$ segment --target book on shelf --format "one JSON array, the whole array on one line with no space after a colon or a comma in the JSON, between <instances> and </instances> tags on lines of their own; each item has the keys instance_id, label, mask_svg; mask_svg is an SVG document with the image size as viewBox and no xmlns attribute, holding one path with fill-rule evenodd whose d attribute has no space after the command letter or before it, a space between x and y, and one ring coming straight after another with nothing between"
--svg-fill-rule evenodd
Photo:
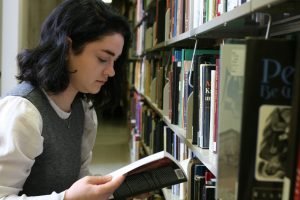
<instances>
[{"instance_id":1,"label":"book on shelf","mask_svg":"<svg viewBox=\"0 0 300 200\"><path fill-rule=\"evenodd\" d=\"M184 1L182 0L176 0L176 5L175 3L177 12L176 23L177 23L176 26L176 36L182 33L183 33L184 27Z\"/></svg>"},{"instance_id":2,"label":"book on shelf","mask_svg":"<svg viewBox=\"0 0 300 200\"><path fill-rule=\"evenodd\" d=\"M171 95L172 96L169 98L173 100L171 104L172 104L172 109L171 113L172 113L171 119L171 123L174 124L178 124L179 112L178 106L179 102L179 97L180 77L181 69L182 65L181 60L181 50L177 49L174 49L172 55L172 75L171 91Z\"/></svg>"},{"instance_id":3,"label":"book on shelf","mask_svg":"<svg viewBox=\"0 0 300 200\"><path fill-rule=\"evenodd\" d=\"M131 162L133 162L137 160L138 160L139 156L140 140L140 136L137 132L136 128L132 128L131 132L130 147L130 158Z\"/></svg>"},{"instance_id":4,"label":"book on shelf","mask_svg":"<svg viewBox=\"0 0 300 200\"><path fill-rule=\"evenodd\" d=\"M172 106L172 102L170 98L171 94L172 74L172 63L171 58L172 60L172 55L171 51L165 51L162 55L162 64L164 67L163 74L164 72L163 78L164 82L163 91L163 95L162 102L163 100L162 107L162 114L170 119L171 114L172 110L171 111Z\"/></svg>"},{"instance_id":5,"label":"book on shelf","mask_svg":"<svg viewBox=\"0 0 300 200\"><path fill-rule=\"evenodd\" d=\"M216 99L215 94L217 91L216 89L215 91L216 75L216 70L212 70L211 73L211 88L210 105L210 114L209 131L209 148L210 152L216 152L216 140L214 132L215 128L215 117Z\"/></svg>"},{"instance_id":6,"label":"book on shelf","mask_svg":"<svg viewBox=\"0 0 300 200\"><path fill-rule=\"evenodd\" d=\"M174 71L173 73L173 64L171 61L170 69L168 73L169 87L169 91L167 100L168 99L169 99L168 106L169 104L168 112L168 116L167 114L168 119L170 119L171 121L173 114L172 115L173 104L174 102L173 101L172 94L174 90L173 75ZM163 100L166 101L166 98Z\"/></svg>"},{"instance_id":7,"label":"book on shelf","mask_svg":"<svg viewBox=\"0 0 300 200\"><path fill-rule=\"evenodd\" d=\"M215 79L214 84L213 90L214 90L212 106L213 107L212 120L211 134L212 138L212 144L213 148L211 150L215 153L217 153L217 148L218 150L217 144L217 140L218 136L217 131L218 133L218 119L219 113L218 108L219 104L219 93L220 77L219 79L220 73L220 58L216 58L216 67L214 79Z\"/></svg>"},{"instance_id":8,"label":"book on shelf","mask_svg":"<svg viewBox=\"0 0 300 200\"><path fill-rule=\"evenodd\" d=\"M218 56L219 52L218 50L206 49L199 49L201 50L196 50L193 62L193 76L192 80L193 90L193 99L192 128L192 144L197 144L198 142L199 122L199 110L200 98L199 94L200 88L200 64L208 63L212 63L216 62L214 61Z\"/></svg>"},{"instance_id":9,"label":"book on shelf","mask_svg":"<svg viewBox=\"0 0 300 200\"><path fill-rule=\"evenodd\" d=\"M152 149L153 153L156 153L162 151L164 148L164 135L163 135L165 123L164 122L162 119L157 119L157 122L155 128L154 126L153 137L153 144Z\"/></svg>"},{"instance_id":10,"label":"book on shelf","mask_svg":"<svg viewBox=\"0 0 300 200\"><path fill-rule=\"evenodd\" d=\"M144 70L143 78L144 84L143 83L144 87L144 95L148 97L150 97L150 87L152 79L151 74L152 76L151 71L151 62L150 64L149 60L145 59L143 60L144 62L144 67L145 65Z\"/></svg>"},{"instance_id":11,"label":"book on shelf","mask_svg":"<svg viewBox=\"0 0 300 200\"><path fill-rule=\"evenodd\" d=\"M166 3L165 21L165 35L164 39L165 41L169 39L170 39L171 22L171 0L167 0Z\"/></svg>"},{"instance_id":12,"label":"book on shelf","mask_svg":"<svg viewBox=\"0 0 300 200\"><path fill-rule=\"evenodd\" d=\"M156 103L158 108L161 109L162 109L163 101L163 91L165 79L164 78L164 67L160 64L162 63L157 62L156 65L156 96L155 103Z\"/></svg>"},{"instance_id":13,"label":"book on shelf","mask_svg":"<svg viewBox=\"0 0 300 200\"><path fill-rule=\"evenodd\" d=\"M218 170L217 193L217 198L228 199L260 199L262 195L268 198L278 199L282 194L282 183L284 172L283 166L285 154L287 134L278 130L278 132L272 130L271 126L279 123L283 126L288 126L290 117L291 91L294 67L294 49L291 41L282 39L269 39L249 38L244 40L228 40L221 46L219 102L218 135L218 168L223 170ZM282 51L275 52L271 49L281 49Z\"/></svg>"},{"instance_id":14,"label":"book on shelf","mask_svg":"<svg viewBox=\"0 0 300 200\"><path fill-rule=\"evenodd\" d=\"M243 40L230 39L232 40L225 40L223 44L220 47L220 64L219 68L220 72L219 74L220 78L218 100L217 136L218 160L217 168L223 170L218 170L217 179L217 198L228 200L235 199L236 193L236 184L238 180L239 150L241 129L242 101L244 85L244 76L246 53L246 46Z\"/></svg>"},{"instance_id":15,"label":"book on shelf","mask_svg":"<svg viewBox=\"0 0 300 200\"><path fill-rule=\"evenodd\" d=\"M211 1L206 1L207 11L207 21L209 21L213 19L215 16L216 18L216 1L218 0L215 0Z\"/></svg>"},{"instance_id":16,"label":"book on shelf","mask_svg":"<svg viewBox=\"0 0 300 200\"><path fill-rule=\"evenodd\" d=\"M147 105L143 105L143 106L141 109L141 114L142 115L138 116L138 120L140 123L141 130L140 132L141 138L144 143L146 146L150 146L151 135L153 124L153 116L152 111Z\"/></svg>"},{"instance_id":17,"label":"book on shelf","mask_svg":"<svg viewBox=\"0 0 300 200\"><path fill-rule=\"evenodd\" d=\"M173 150L172 147L173 149L173 137L174 133L172 129L170 127L166 126L164 126L164 151L168 152L168 153L172 154Z\"/></svg>"},{"instance_id":18,"label":"book on shelf","mask_svg":"<svg viewBox=\"0 0 300 200\"><path fill-rule=\"evenodd\" d=\"M291 104L295 66L295 42L287 39L266 39L250 38L246 40L246 57L244 79L244 83L242 107L239 168L238 185L238 194L237 198L245 200L250 199L281 199L282 195L283 178L285 174L285 165L288 155L288 139L290 132L291 108Z\"/></svg>"},{"instance_id":19,"label":"book on shelf","mask_svg":"<svg viewBox=\"0 0 300 200\"><path fill-rule=\"evenodd\" d=\"M192 75L193 85L195 85L194 79L197 81L197 77L195 79L193 70L190 68L196 68L191 66L193 58L193 55L201 55L202 61L212 62L219 52L218 50L206 49L199 49L195 51L195 53L193 49L173 49L173 67L172 72L173 76L172 77L171 90L172 108L172 112L171 123L179 126L185 129L186 127L187 117L188 113L186 112L187 108L187 103L189 94L196 89L191 89L189 82L190 72ZM195 56L194 61L195 61Z\"/></svg>"},{"instance_id":20,"label":"book on shelf","mask_svg":"<svg viewBox=\"0 0 300 200\"><path fill-rule=\"evenodd\" d=\"M216 9L215 7L216 12L216 16L220 16L223 12L224 14L225 6L225 0L216 0Z\"/></svg>"},{"instance_id":21,"label":"book on shelf","mask_svg":"<svg viewBox=\"0 0 300 200\"><path fill-rule=\"evenodd\" d=\"M177 6L178 2L176 1L171 1L172 3L172 9L171 18L172 22L171 29L171 38L178 36L176 35L177 31L176 33L177 29L177 14L178 16L177 10Z\"/></svg>"},{"instance_id":22,"label":"book on shelf","mask_svg":"<svg viewBox=\"0 0 300 200\"><path fill-rule=\"evenodd\" d=\"M193 8L192 12L193 14L191 19L190 19L192 22L192 29L195 28L199 27L200 23L200 22L203 18L202 19L200 15L201 11L201 7L202 9L203 5L201 5L200 1L196 0L193 0L192 3L192 8ZM202 10L203 12L203 9Z\"/></svg>"},{"instance_id":23,"label":"book on shelf","mask_svg":"<svg viewBox=\"0 0 300 200\"><path fill-rule=\"evenodd\" d=\"M228 12L232 10L238 6L238 1L236 0L227 0L226 5L226 12Z\"/></svg>"},{"instance_id":24,"label":"book on shelf","mask_svg":"<svg viewBox=\"0 0 300 200\"><path fill-rule=\"evenodd\" d=\"M287 161L285 167L286 172L285 174L283 186L283 196L282 200L300 200L300 134L299 136L300 125L299 121L300 117L300 108L299 104L300 100L300 79L297 77L300 77L300 61L297 57L295 63L296 64L295 71L294 79L292 104L290 132L288 139L288 156ZM296 55L300 55L300 41L298 36Z\"/></svg>"},{"instance_id":25,"label":"book on shelf","mask_svg":"<svg viewBox=\"0 0 300 200\"><path fill-rule=\"evenodd\" d=\"M181 119L182 122L180 123L182 128L186 129L187 127L187 123L188 113L187 111L188 99L191 92L191 90L189 82L189 77L191 76L192 70L189 69L191 69L192 59L192 52L190 52L186 49L182 49L182 63L183 65L181 75L182 73L182 84L181 89L182 87L181 96L181 103L182 105L180 107L182 112ZM188 53L191 53L191 55L188 55Z\"/></svg>"},{"instance_id":26,"label":"book on shelf","mask_svg":"<svg viewBox=\"0 0 300 200\"><path fill-rule=\"evenodd\" d=\"M201 55L196 55L194 59L193 66L193 72L194 70L193 77L193 101L192 126L192 144L196 145L198 140L199 121L198 119L199 113L199 79L198 75L199 71L198 65L199 61Z\"/></svg>"},{"instance_id":27,"label":"book on shelf","mask_svg":"<svg viewBox=\"0 0 300 200\"><path fill-rule=\"evenodd\" d=\"M167 187L173 185L185 182L187 181L187 176L180 163L170 154L165 151L162 151L157 153L152 154L134 162L111 173L112 177L114 177L122 175L126 176L124 181L119 188L113 193L114 199L124 199L149 192Z\"/></svg>"},{"instance_id":28,"label":"book on shelf","mask_svg":"<svg viewBox=\"0 0 300 200\"><path fill-rule=\"evenodd\" d=\"M199 163L194 166L194 176L190 178L194 180L193 183L193 190L192 199L197 200L201 200L202 198L202 192L205 185L205 174L207 171L208 170L204 164L200 163Z\"/></svg>"},{"instance_id":29,"label":"book on shelf","mask_svg":"<svg viewBox=\"0 0 300 200\"><path fill-rule=\"evenodd\" d=\"M185 143L182 139L180 139L179 146L179 158L178 160L183 164L181 165L185 167L183 169L185 172L187 176L187 172L188 156L188 152L187 147ZM177 185L171 187L178 187L178 189L179 195L178 193L179 199L185 199L185 198L187 194L187 186L186 182L183 182Z\"/></svg>"},{"instance_id":30,"label":"book on shelf","mask_svg":"<svg viewBox=\"0 0 300 200\"><path fill-rule=\"evenodd\" d=\"M216 178L214 176L210 171L206 171L205 174L205 184L201 192L202 199L200 200L211 200L215 199L216 182Z\"/></svg>"},{"instance_id":31,"label":"book on shelf","mask_svg":"<svg viewBox=\"0 0 300 200\"><path fill-rule=\"evenodd\" d=\"M179 102L179 117L180 115L179 126L180 126L185 129L187 128L187 120L188 114L187 109L188 99L190 94L192 90L190 84L190 78L189 78L192 74L191 66L192 64L193 54L197 52L192 49L181 49L181 54L182 52L181 59L182 66L180 76L181 76L180 80L181 84L179 94L180 97Z\"/></svg>"},{"instance_id":32,"label":"book on shelf","mask_svg":"<svg viewBox=\"0 0 300 200\"><path fill-rule=\"evenodd\" d=\"M185 0L184 3L184 28L183 32L187 32L187 31L191 30L190 23L191 19L190 21L191 15L193 13L189 13L191 12L191 0Z\"/></svg>"},{"instance_id":33,"label":"book on shelf","mask_svg":"<svg viewBox=\"0 0 300 200\"><path fill-rule=\"evenodd\" d=\"M156 34L156 38L154 38L155 42L153 43L156 45L165 40L165 29L166 25L165 21L164 17L165 18L166 5L166 1L162 1L158 0L156 2L156 13L155 20L157 25Z\"/></svg>"},{"instance_id":34,"label":"book on shelf","mask_svg":"<svg viewBox=\"0 0 300 200\"><path fill-rule=\"evenodd\" d=\"M200 87L199 96L200 96L199 119L199 126L198 141L198 145L199 147L208 149L209 148L210 128L210 118L211 118L210 114L211 94L211 75L212 71L215 71L217 65L213 64L200 64L200 81L199 79Z\"/></svg>"},{"instance_id":35,"label":"book on shelf","mask_svg":"<svg viewBox=\"0 0 300 200\"><path fill-rule=\"evenodd\" d=\"M187 168L187 174L189 178L188 177L187 188L187 200L191 200L194 199L194 183L195 171L195 167L196 165L201 163L199 159L196 157L191 157L189 160Z\"/></svg>"}]
</instances>

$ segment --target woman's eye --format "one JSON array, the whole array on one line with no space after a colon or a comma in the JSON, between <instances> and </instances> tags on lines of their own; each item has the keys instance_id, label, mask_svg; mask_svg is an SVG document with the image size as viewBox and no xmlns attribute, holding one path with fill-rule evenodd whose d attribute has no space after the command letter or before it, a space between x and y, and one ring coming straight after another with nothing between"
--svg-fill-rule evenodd
<instances>
[{"instance_id":1,"label":"woman's eye","mask_svg":"<svg viewBox=\"0 0 300 200\"><path fill-rule=\"evenodd\" d=\"M99 62L104 63L108 62L107 61L106 59L98 58Z\"/></svg>"}]
</instances>

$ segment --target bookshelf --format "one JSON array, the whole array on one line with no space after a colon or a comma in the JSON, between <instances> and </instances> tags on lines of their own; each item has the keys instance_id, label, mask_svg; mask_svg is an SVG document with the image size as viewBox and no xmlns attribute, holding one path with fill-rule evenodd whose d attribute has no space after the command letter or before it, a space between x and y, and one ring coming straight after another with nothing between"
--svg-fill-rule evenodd
<instances>
[{"instance_id":1,"label":"bookshelf","mask_svg":"<svg viewBox=\"0 0 300 200\"><path fill-rule=\"evenodd\" d=\"M164 115L162 110L158 108L156 104L151 103L151 101L149 97L145 96L142 95L145 100L157 114L161 117L168 127L170 127L180 138L187 145L189 149L194 152L197 157L203 162L212 173L216 175L217 174L216 161L217 161L216 154L210 153L207 149L203 149L193 145L191 139L187 139L186 136L186 130L175 125L171 123L171 122L168 116Z\"/></svg>"},{"instance_id":2,"label":"bookshelf","mask_svg":"<svg viewBox=\"0 0 300 200\"><path fill-rule=\"evenodd\" d=\"M191 155L199 159L218 180L218 175L222 169L218 169L219 152L213 152L208 149L200 148L191 138L191 130L187 127L191 126L192 121L187 120L187 126L173 122L172 117L169 111L172 110L171 106L172 96L165 98L160 102L156 96L164 97L163 88L158 89L158 84L164 85L169 82L168 72L172 71L172 66L174 59L170 62L167 58L171 53L174 57L174 50L181 49L193 49L197 39L197 49L203 49L220 50L220 47L227 38L242 39L249 37L292 38L300 39L294 36L300 32L300 2L295 0L249 0L238 5L233 9L227 12L224 10L220 16L214 16L214 18L201 24L196 27L172 35L172 32L168 34L161 30L157 30L151 35L164 34L165 40L157 43L153 42L153 46L145 48L145 44L139 44L139 48L142 47L134 57L138 59L132 60L132 71L139 72L133 75L138 82L134 81L131 83L135 93L140 96L140 100L132 102L132 108L130 112L132 118L142 115L143 109L138 116L137 113L136 103L147 110L151 110L152 117L159 118L163 121L165 127L168 127L171 131L185 146L188 150L187 155ZM135 30L143 29L144 33L144 37L147 30L147 23L149 12L155 12L159 9L155 8L161 0L152 0L148 1L136 0L144 11L143 16L137 17L139 20L136 24ZM164 189L163 192L166 199L187 199L179 195L170 194L171 191ZM183 113L193 109L193 104L179 105L184 108ZM173 2L186 2L178 0L166 1L166 7ZM145 85L145 79L151 78L151 85ZM149 154L151 152L151 146L143 145ZM163 79L162 83L159 82L158 73L162 73ZM143 43L145 38L140 38L135 43ZM146 72L147 67L151 67L152 71L148 75ZM268 23L270 19L272 23L270 29L268 29ZM174 26L175 21L170 24L165 24L165 26ZM140 123L140 132L144 132ZM145 64L145 60L149 60L149 64ZM168 108L163 108L163 105L168 105ZM153 93L144 93L149 90ZM145 89L145 87L150 87L150 89ZM161 71L155 71L159 68ZM165 35L169 35L168 39ZM266 34L269 30L269 35ZM187 114L192 116L192 113ZM159 20L166 20L162 18ZM169 102L165 104L165 101ZM216 191L216 197L218 196ZM150 14L155 15L155 13Z\"/></svg>"}]
</instances>

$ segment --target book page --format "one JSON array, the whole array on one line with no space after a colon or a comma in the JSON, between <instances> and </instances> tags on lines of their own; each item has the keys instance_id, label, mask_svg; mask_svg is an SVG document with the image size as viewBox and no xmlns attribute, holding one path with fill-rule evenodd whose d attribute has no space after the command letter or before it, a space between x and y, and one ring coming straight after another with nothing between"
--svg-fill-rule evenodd
<instances>
[{"instance_id":1,"label":"book page","mask_svg":"<svg viewBox=\"0 0 300 200\"><path fill-rule=\"evenodd\" d=\"M177 161L168 153L164 151L163 151L156 153L143 158L134 162L115 171L109 174L110 175L113 177L114 177L127 174L127 175L136 173L165 166L170 165L170 163L175 163L173 164L179 167L177 168L181 168L181 167Z\"/></svg>"}]
</instances>

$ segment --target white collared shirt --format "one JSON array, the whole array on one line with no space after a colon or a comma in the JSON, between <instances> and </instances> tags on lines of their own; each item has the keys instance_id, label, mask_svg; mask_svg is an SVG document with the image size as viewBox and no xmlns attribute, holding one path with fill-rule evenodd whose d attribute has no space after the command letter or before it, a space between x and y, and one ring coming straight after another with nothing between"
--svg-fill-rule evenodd
<instances>
[{"instance_id":1,"label":"white collared shirt","mask_svg":"<svg viewBox=\"0 0 300 200\"><path fill-rule=\"evenodd\" d=\"M36 199L41 200L63 200L65 192L57 193L53 192L52 194L43 196L27 197L26 195L18 196L18 193L22 190L24 183L27 178L34 163L34 159L43 152L43 137L41 136L43 125L42 118L36 107L27 99L17 96L6 96L0 100L0 200L32 200ZM90 104L82 100L85 115L84 130L82 141L81 163L80 178L90 174L88 167L91 161L92 155L92 150L97 132L97 116L94 109L89 109ZM49 98L48 98L52 107L62 119L67 119L71 113L67 113L63 111Z\"/></svg>"}]
</instances>

